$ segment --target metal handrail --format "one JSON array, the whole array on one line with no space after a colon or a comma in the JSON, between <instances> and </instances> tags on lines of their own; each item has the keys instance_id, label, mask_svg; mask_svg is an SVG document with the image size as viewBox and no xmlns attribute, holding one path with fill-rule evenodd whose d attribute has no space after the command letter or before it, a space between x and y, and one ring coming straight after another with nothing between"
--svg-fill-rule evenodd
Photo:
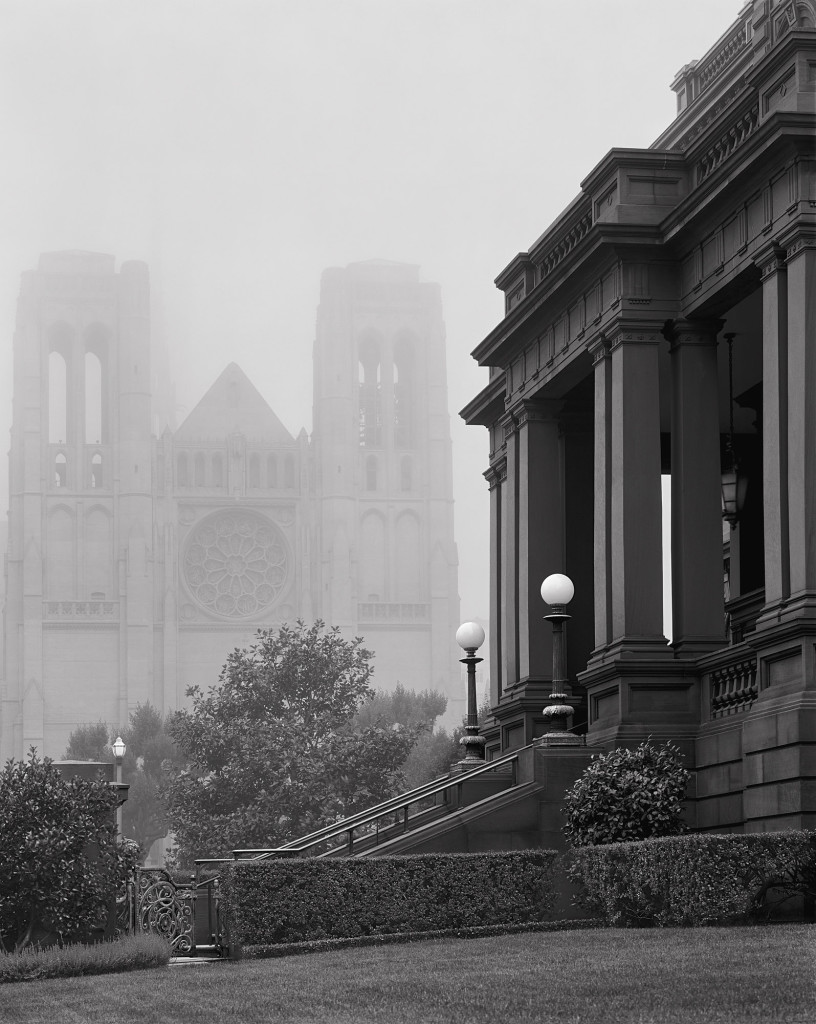
<instances>
[{"instance_id":1,"label":"metal handrail","mask_svg":"<svg viewBox=\"0 0 816 1024\"><path fill-rule=\"evenodd\" d=\"M421 800L453 788L504 765L511 765L511 786L516 785L517 765L520 754L516 752L491 761L480 767L452 778L446 775L366 810L350 816L299 839L291 841L283 846L265 851L255 850L234 851L235 855L253 853L252 860L265 860L280 855L280 851L289 851L293 854L301 853L325 841L345 834L349 834L349 850L353 850L353 833L356 828L374 823L380 818L395 811L404 810L403 826L407 829L408 807Z\"/></svg>"}]
</instances>

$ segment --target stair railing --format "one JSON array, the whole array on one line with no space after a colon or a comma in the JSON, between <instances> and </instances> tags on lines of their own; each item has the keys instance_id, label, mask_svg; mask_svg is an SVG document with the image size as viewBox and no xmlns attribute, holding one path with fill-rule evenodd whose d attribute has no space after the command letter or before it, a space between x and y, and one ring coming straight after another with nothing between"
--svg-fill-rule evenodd
<instances>
[{"instance_id":1,"label":"stair railing","mask_svg":"<svg viewBox=\"0 0 816 1024\"><path fill-rule=\"evenodd\" d=\"M453 777L444 776L361 812L357 813L282 846L270 849L241 849L233 851L234 859L264 860L275 857L308 855L315 847L325 842L346 835L349 857L353 854L355 839L354 832L366 827L373 827L376 836L379 819L391 814L401 813L403 832L408 832L410 807L428 798L443 794L443 805L450 802L449 792L456 788L461 802L462 787L465 783L500 768L510 767L510 788L517 784L519 753L515 752L488 762L481 767Z\"/></svg>"}]
</instances>

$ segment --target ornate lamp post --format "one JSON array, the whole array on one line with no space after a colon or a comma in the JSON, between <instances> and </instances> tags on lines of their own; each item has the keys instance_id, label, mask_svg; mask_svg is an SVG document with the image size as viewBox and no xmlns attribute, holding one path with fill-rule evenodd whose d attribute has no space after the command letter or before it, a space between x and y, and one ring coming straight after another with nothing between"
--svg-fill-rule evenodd
<instances>
[{"instance_id":1,"label":"ornate lamp post","mask_svg":"<svg viewBox=\"0 0 816 1024\"><path fill-rule=\"evenodd\" d=\"M126 750L126 745L119 735L112 745L116 766L117 799L120 794L120 789L122 782L122 765ZM122 801L117 803L117 831L120 838L122 837Z\"/></svg>"},{"instance_id":2,"label":"ornate lamp post","mask_svg":"<svg viewBox=\"0 0 816 1024\"><path fill-rule=\"evenodd\" d=\"M456 764L456 770L465 770L481 766L484 762L484 750L485 740L479 734L476 694L475 666L484 659L476 656L476 651L485 641L485 632L476 622L466 622L459 627L456 634L456 640L467 656L459 660L467 667L467 715L466 734L459 742L465 749L465 757Z\"/></svg>"},{"instance_id":3,"label":"ornate lamp post","mask_svg":"<svg viewBox=\"0 0 816 1024\"><path fill-rule=\"evenodd\" d=\"M580 739L568 731L567 723L573 712L572 706L568 703L571 687L567 677L564 624L570 617L565 608L574 596L574 584L565 574L556 573L548 576L541 585L541 597L552 609L544 618L552 622L553 640L552 692L549 696L551 703L542 711L548 724L548 731L540 740L547 745L580 745Z\"/></svg>"}]
</instances>

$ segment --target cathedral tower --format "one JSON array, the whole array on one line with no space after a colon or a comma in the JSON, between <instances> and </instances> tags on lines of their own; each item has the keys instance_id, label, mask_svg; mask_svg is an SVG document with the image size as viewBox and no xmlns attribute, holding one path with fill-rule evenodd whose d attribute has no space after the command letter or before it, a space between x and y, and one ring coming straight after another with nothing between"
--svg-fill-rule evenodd
<instances>
[{"instance_id":1,"label":"cathedral tower","mask_svg":"<svg viewBox=\"0 0 816 1024\"><path fill-rule=\"evenodd\" d=\"M23 275L14 343L14 397L10 460L10 497L5 610L5 660L2 725L2 751L19 757L32 745L57 757L76 721L126 721L128 706L152 698L153 623L152 618L152 530L150 398L149 283L145 264L128 262L116 274L113 257L95 253L63 252L42 255L37 270Z\"/></svg>"},{"instance_id":2,"label":"cathedral tower","mask_svg":"<svg viewBox=\"0 0 816 1024\"><path fill-rule=\"evenodd\" d=\"M459 623L457 557L453 534L451 443L447 397L444 327L439 286L420 282L416 266L373 260L323 273L314 358L314 445L319 494L320 602L322 618L364 638L375 653L375 685L387 689L399 682L410 689L434 688L448 695L448 723L460 721L463 703L453 638Z\"/></svg>"}]
</instances>

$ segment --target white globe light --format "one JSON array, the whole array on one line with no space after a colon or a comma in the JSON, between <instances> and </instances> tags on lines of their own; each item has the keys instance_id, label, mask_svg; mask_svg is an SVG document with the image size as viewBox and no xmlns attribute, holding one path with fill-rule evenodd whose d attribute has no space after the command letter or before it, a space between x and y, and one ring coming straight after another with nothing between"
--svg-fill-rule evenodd
<instances>
[{"instance_id":1,"label":"white globe light","mask_svg":"<svg viewBox=\"0 0 816 1024\"><path fill-rule=\"evenodd\" d=\"M485 635L483 628L474 622L466 622L459 627L456 633L456 641L463 650L472 650L477 649L484 643Z\"/></svg>"},{"instance_id":2,"label":"white globe light","mask_svg":"<svg viewBox=\"0 0 816 1024\"><path fill-rule=\"evenodd\" d=\"M574 597L574 585L567 575L556 573L548 576L541 585L541 597L548 605L566 605Z\"/></svg>"},{"instance_id":3,"label":"white globe light","mask_svg":"<svg viewBox=\"0 0 816 1024\"><path fill-rule=\"evenodd\" d=\"M112 746L114 756L118 759L123 758L126 752L126 746L120 735L118 736Z\"/></svg>"}]
</instances>

